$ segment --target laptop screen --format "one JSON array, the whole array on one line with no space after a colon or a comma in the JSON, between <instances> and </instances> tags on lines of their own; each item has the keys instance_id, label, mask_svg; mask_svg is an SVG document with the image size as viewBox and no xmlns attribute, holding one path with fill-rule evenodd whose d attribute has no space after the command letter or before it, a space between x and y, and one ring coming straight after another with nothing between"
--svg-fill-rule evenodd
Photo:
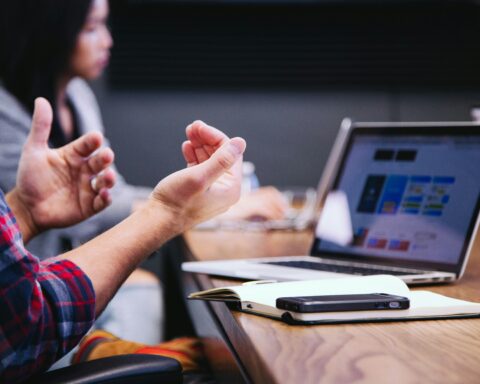
<instances>
[{"instance_id":1,"label":"laptop screen","mask_svg":"<svg viewBox=\"0 0 480 384\"><path fill-rule=\"evenodd\" d=\"M342 191L347 197L353 230L353 240L348 246L342 246L326 240L316 239L313 253L365 261L375 261L387 264L457 271L462 264L475 223L480 203L480 127L468 126L447 127L354 128L348 143L333 186L334 190Z\"/></svg>"}]
</instances>

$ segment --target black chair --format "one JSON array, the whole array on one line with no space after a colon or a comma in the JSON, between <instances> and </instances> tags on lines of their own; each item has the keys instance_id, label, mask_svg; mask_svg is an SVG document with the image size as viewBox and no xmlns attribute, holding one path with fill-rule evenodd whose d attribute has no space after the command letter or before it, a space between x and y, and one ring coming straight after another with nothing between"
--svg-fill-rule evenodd
<instances>
[{"instance_id":1,"label":"black chair","mask_svg":"<svg viewBox=\"0 0 480 384\"><path fill-rule=\"evenodd\" d=\"M149 383L162 384L179 384L183 382L181 365L177 360L163 356L140 354L130 354L128 355L121 355L98 359L47 372L33 377L27 382L33 384L107 384L145 384Z\"/></svg>"}]
</instances>

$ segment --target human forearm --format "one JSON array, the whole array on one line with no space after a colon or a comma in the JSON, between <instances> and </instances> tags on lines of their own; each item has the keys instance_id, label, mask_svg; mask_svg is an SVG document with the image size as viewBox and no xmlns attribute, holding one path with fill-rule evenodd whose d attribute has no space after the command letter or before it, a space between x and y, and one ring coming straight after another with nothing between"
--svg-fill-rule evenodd
<instances>
[{"instance_id":1,"label":"human forearm","mask_svg":"<svg viewBox=\"0 0 480 384\"><path fill-rule=\"evenodd\" d=\"M182 170L168 176L157 184L148 202L141 208L116 226L89 242L61 256L74 262L90 277L96 294L96 314L100 313L121 284L141 261L169 239L196 224L224 211L238 200L240 194L241 158L246 145L243 139L230 139L208 159L200 164Z\"/></svg>"},{"instance_id":2,"label":"human forearm","mask_svg":"<svg viewBox=\"0 0 480 384\"><path fill-rule=\"evenodd\" d=\"M100 313L121 284L141 261L169 239L196 224L222 212L238 200L240 194L241 160L246 144L242 138L224 139L224 144L207 159L195 165L190 161L191 166L168 176L157 184L148 201L145 205L126 219L108 231L80 247L61 256L74 262L90 277L96 293L96 313ZM210 129L199 123L200 128L205 128L208 134Z\"/></svg>"},{"instance_id":3,"label":"human forearm","mask_svg":"<svg viewBox=\"0 0 480 384\"><path fill-rule=\"evenodd\" d=\"M61 256L74 262L87 274L92 282L96 295L96 314L100 313L122 283L142 260L156 250L169 239L181 232L183 225L178 221L179 217L168 210L151 202L146 206L103 234L75 249Z\"/></svg>"}]
</instances>

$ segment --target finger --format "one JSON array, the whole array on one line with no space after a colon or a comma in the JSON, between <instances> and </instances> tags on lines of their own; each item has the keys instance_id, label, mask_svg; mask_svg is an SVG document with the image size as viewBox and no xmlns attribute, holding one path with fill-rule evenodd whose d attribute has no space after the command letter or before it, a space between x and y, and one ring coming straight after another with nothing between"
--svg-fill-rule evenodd
<instances>
[{"instance_id":1,"label":"finger","mask_svg":"<svg viewBox=\"0 0 480 384\"><path fill-rule=\"evenodd\" d=\"M97 179L98 178L94 177L90 179L90 186L93 192L94 191L95 193L98 192L97 183Z\"/></svg>"},{"instance_id":2,"label":"finger","mask_svg":"<svg viewBox=\"0 0 480 384\"><path fill-rule=\"evenodd\" d=\"M206 145L211 146L216 148L220 146L225 143L228 139L227 135L221 131L213 127L208 125L202 121L198 120L191 124L187 127L186 132L187 138L191 141L193 146L196 148Z\"/></svg>"},{"instance_id":3,"label":"finger","mask_svg":"<svg viewBox=\"0 0 480 384\"><path fill-rule=\"evenodd\" d=\"M99 175L93 179L91 180L96 182L92 183L92 189L95 191L99 191L103 189L109 189L113 187L116 181L116 176L115 172L111 169L107 169L107 170L103 172Z\"/></svg>"},{"instance_id":4,"label":"finger","mask_svg":"<svg viewBox=\"0 0 480 384\"><path fill-rule=\"evenodd\" d=\"M206 145L203 147L206 153L210 156L215 152L217 148L207 145Z\"/></svg>"},{"instance_id":5,"label":"finger","mask_svg":"<svg viewBox=\"0 0 480 384\"><path fill-rule=\"evenodd\" d=\"M74 141L63 147L63 150L68 157L71 158L75 156L86 157L90 156L102 145L103 139L103 135L98 132L91 132L82 136Z\"/></svg>"},{"instance_id":6,"label":"finger","mask_svg":"<svg viewBox=\"0 0 480 384\"><path fill-rule=\"evenodd\" d=\"M87 162L89 170L93 174L97 174L101 172L112 164L114 159L114 155L113 151L109 148L104 148L89 158Z\"/></svg>"},{"instance_id":7,"label":"finger","mask_svg":"<svg viewBox=\"0 0 480 384\"><path fill-rule=\"evenodd\" d=\"M200 148L194 148L195 155L198 160L198 163L201 163L205 161L210 158L210 156L203 147L198 147Z\"/></svg>"},{"instance_id":8,"label":"finger","mask_svg":"<svg viewBox=\"0 0 480 384\"><path fill-rule=\"evenodd\" d=\"M209 186L224 173L232 168L237 161L241 159L246 147L246 143L244 139L238 137L229 140L221 147L206 161L199 165L202 173L208 187ZM237 167L236 174L235 176L241 177L241 171L240 167Z\"/></svg>"},{"instance_id":9,"label":"finger","mask_svg":"<svg viewBox=\"0 0 480 384\"><path fill-rule=\"evenodd\" d=\"M110 193L108 189L104 188L99 191L99 192L95 197L93 201L93 208L95 212L98 212L104 209L111 204L112 201Z\"/></svg>"},{"instance_id":10,"label":"finger","mask_svg":"<svg viewBox=\"0 0 480 384\"><path fill-rule=\"evenodd\" d=\"M219 130L200 121L196 121L188 126L186 130L187 137L191 142L195 152L195 156L199 163L206 161L213 153L217 149L228 140L228 136Z\"/></svg>"},{"instance_id":11,"label":"finger","mask_svg":"<svg viewBox=\"0 0 480 384\"><path fill-rule=\"evenodd\" d=\"M199 163L197 157L196 157L194 149L190 141L186 141L182 143L182 152L185 160L188 166L190 166L195 165Z\"/></svg>"},{"instance_id":12,"label":"finger","mask_svg":"<svg viewBox=\"0 0 480 384\"><path fill-rule=\"evenodd\" d=\"M53 118L53 114L52 109L49 103L46 99L42 98L36 98L35 101L33 117L32 121L31 130L26 142L35 146L44 146L48 145L48 141L51 129Z\"/></svg>"}]
</instances>

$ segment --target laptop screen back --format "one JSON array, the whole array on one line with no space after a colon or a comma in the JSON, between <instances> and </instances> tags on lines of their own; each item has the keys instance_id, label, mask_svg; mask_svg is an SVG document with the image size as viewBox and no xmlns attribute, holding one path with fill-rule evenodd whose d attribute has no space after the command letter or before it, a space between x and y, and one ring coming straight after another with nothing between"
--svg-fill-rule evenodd
<instances>
[{"instance_id":1,"label":"laptop screen back","mask_svg":"<svg viewBox=\"0 0 480 384\"><path fill-rule=\"evenodd\" d=\"M347 197L354 235L353 242L345 247L319 238L314 243L314 254L366 261L374 261L392 265L438 269L455 272L460 268L474 227L480 204L480 127L469 126L451 127L357 128L352 130L333 188L344 192Z\"/></svg>"}]
</instances>

